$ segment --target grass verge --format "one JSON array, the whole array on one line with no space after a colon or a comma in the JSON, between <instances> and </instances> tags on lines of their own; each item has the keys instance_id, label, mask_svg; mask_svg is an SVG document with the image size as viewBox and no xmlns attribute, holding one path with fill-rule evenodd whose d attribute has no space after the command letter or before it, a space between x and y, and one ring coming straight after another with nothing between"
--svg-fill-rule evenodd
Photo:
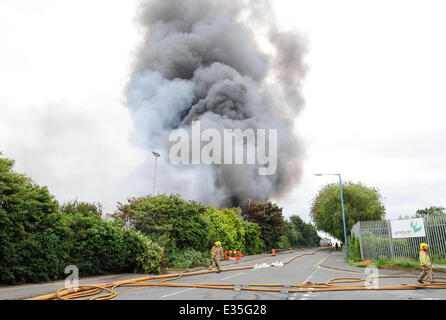
<instances>
[{"instance_id":1,"label":"grass verge","mask_svg":"<svg viewBox=\"0 0 446 320\"><path fill-rule=\"evenodd\" d=\"M421 268L419 263L411 261L401 260L395 260L381 259L377 261L372 261L372 263L364 263L350 260L349 263L350 266L361 267L365 268L370 266L374 266L380 269L389 270L401 270L419 272ZM434 272L446 273L446 268L433 267ZM446 266L446 261L441 261L438 263L434 263L434 265L442 265Z\"/></svg>"}]
</instances>

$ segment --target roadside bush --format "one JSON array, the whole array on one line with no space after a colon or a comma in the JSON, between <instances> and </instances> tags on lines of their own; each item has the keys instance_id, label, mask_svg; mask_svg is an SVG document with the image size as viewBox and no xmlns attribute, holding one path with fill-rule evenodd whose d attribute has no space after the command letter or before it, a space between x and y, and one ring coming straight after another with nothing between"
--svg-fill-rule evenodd
<instances>
[{"instance_id":1,"label":"roadside bush","mask_svg":"<svg viewBox=\"0 0 446 320\"><path fill-rule=\"evenodd\" d=\"M353 261L354 262L358 262L362 261L360 249L360 246L359 239L355 238L355 237L353 234L348 242L348 246L349 260Z\"/></svg>"},{"instance_id":2,"label":"roadside bush","mask_svg":"<svg viewBox=\"0 0 446 320\"><path fill-rule=\"evenodd\" d=\"M209 227L203 216L206 209L202 204L192 201L188 201L181 199L179 195L164 195L135 198L129 198L127 204L119 204L117 211L111 216L114 220L149 237L153 241L157 242L168 251L178 248L180 249L193 248L200 251L208 249L209 239Z\"/></svg>"},{"instance_id":3,"label":"roadside bush","mask_svg":"<svg viewBox=\"0 0 446 320\"><path fill-rule=\"evenodd\" d=\"M64 271L67 265L77 265L81 276L128 272L158 273L162 251L157 244L141 234L120 228L117 223L101 220L102 209L100 205L74 201L62 206L60 213L58 203L45 187L38 186L25 176L12 171L14 161L0 157L0 283L9 284L18 284L28 282L42 282L66 278Z\"/></svg>"},{"instance_id":4,"label":"roadside bush","mask_svg":"<svg viewBox=\"0 0 446 320\"><path fill-rule=\"evenodd\" d=\"M67 264L77 265L80 275L84 276L128 272L155 273L159 273L159 258L162 253L161 248L146 237L139 233L132 231L123 229L113 222L102 220L96 217L89 217L78 213L66 217L69 228L71 232L67 247L67 251L71 254Z\"/></svg>"},{"instance_id":5,"label":"roadside bush","mask_svg":"<svg viewBox=\"0 0 446 320\"><path fill-rule=\"evenodd\" d=\"M277 243L276 246L277 248L275 249L279 249L290 248L291 246L291 244L287 235L283 235Z\"/></svg>"},{"instance_id":6,"label":"roadside bush","mask_svg":"<svg viewBox=\"0 0 446 320\"><path fill-rule=\"evenodd\" d=\"M169 254L168 259L168 264L170 268L188 269L198 267L209 266L210 262L210 253L208 254L198 251L191 249L186 249L182 251L173 251Z\"/></svg>"},{"instance_id":7,"label":"roadside bush","mask_svg":"<svg viewBox=\"0 0 446 320\"><path fill-rule=\"evenodd\" d=\"M243 221L243 227L245 231L245 250L244 255L248 255L264 253L265 245L263 241L260 237L261 233L261 228L258 224L249 222Z\"/></svg>"},{"instance_id":8,"label":"roadside bush","mask_svg":"<svg viewBox=\"0 0 446 320\"><path fill-rule=\"evenodd\" d=\"M220 241L224 250L236 250L245 253L245 232L242 221L232 209L224 209L218 210L214 207L210 207L206 209L205 216L210 227L209 236L208 250L211 248L215 241Z\"/></svg>"},{"instance_id":9,"label":"roadside bush","mask_svg":"<svg viewBox=\"0 0 446 320\"><path fill-rule=\"evenodd\" d=\"M126 256L125 263L128 268L129 272L141 273L146 274L150 273L157 274L160 272L161 264L161 260L164 254L163 249L157 244L145 236L138 232L134 232L129 230L124 230L124 242L126 246Z\"/></svg>"},{"instance_id":10,"label":"roadside bush","mask_svg":"<svg viewBox=\"0 0 446 320\"><path fill-rule=\"evenodd\" d=\"M13 172L14 161L0 157L0 279L1 283L9 284L22 283L28 281L35 282L53 280L57 278L61 269L60 260L64 253L60 249L61 238L57 234L57 229L62 228L61 221L61 216L58 211L58 203L45 187L39 186L23 175Z\"/></svg>"}]
</instances>

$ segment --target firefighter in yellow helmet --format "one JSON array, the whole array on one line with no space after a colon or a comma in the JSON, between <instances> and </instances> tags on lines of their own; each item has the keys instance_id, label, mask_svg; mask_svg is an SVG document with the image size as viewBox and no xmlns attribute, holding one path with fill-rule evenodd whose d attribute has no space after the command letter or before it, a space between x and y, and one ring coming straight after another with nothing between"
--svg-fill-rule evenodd
<instances>
[{"instance_id":1,"label":"firefighter in yellow helmet","mask_svg":"<svg viewBox=\"0 0 446 320\"><path fill-rule=\"evenodd\" d=\"M432 266L430 260L428 252L428 245L425 243L421 243L420 245L419 258L422 269L418 281L420 283L424 283L423 280L426 275L429 274L430 281L433 283L434 282L432 270Z\"/></svg>"},{"instance_id":2,"label":"firefighter in yellow helmet","mask_svg":"<svg viewBox=\"0 0 446 320\"><path fill-rule=\"evenodd\" d=\"M223 249L221 245L221 242L215 242L215 243L211 250L211 261L210 270L212 270L212 266L215 264L216 265L218 269L217 273L221 273L220 260L224 258L224 254Z\"/></svg>"}]
</instances>

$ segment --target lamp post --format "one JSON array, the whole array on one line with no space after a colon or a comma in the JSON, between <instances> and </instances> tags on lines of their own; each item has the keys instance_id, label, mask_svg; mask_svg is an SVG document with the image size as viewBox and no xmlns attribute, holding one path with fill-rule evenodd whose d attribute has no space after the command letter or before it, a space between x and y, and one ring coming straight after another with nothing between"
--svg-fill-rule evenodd
<instances>
[{"instance_id":1,"label":"lamp post","mask_svg":"<svg viewBox=\"0 0 446 320\"><path fill-rule=\"evenodd\" d=\"M155 196L155 192L156 178L157 162L157 160L160 156L161 155L155 152L153 150L152 153L155 157L155 170L154 174L153 191L152 196Z\"/></svg>"},{"instance_id":2,"label":"lamp post","mask_svg":"<svg viewBox=\"0 0 446 320\"><path fill-rule=\"evenodd\" d=\"M315 174L315 176L334 175L338 176L339 178L340 188L341 204L343 220L343 224L345 241L346 258L347 264L349 260L348 256L347 237L345 220L344 205L343 200L342 185L341 174Z\"/></svg>"},{"instance_id":3,"label":"lamp post","mask_svg":"<svg viewBox=\"0 0 446 320\"><path fill-rule=\"evenodd\" d=\"M269 206L265 206L264 209L264 218L263 225L264 239L265 251L264 249L265 253L267 251L266 248L267 248L266 245L266 240L265 225L265 221L266 213L265 209L271 207Z\"/></svg>"}]
</instances>

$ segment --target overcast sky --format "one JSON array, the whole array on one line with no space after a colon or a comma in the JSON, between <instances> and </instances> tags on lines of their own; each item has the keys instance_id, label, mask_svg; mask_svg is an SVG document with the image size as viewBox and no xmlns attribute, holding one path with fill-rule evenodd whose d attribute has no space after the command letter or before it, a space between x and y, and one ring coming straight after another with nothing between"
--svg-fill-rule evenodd
<instances>
[{"instance_id":1,"label":"overcast sky","mask_svg":"<svg viewBox=\"0 0 446 320\"><path fill-rule=\"evenodd\" d=\"M379 189L384 198L388 218L394 219L431 205L446 206L446 36L445 1L423 1L293 0L275 0L274 4L281 29L298 29L308 40L307 62L309 71L304 83L305 108L296 125L304 140L306 152L302 182L293 189L285 199L276 199L286 215L298 214L308 222L311 200L323 185L337 181L335 177L316 177L313 173L341 173L344 181L360 182ZM61 202L76 198L103 203L108 211L113 210L117 201L124 201L127 197L150 193L131 183L146 155L128 141L134 125L123 102L123 94L139 34L134 22L136 4L132 1L78 0L2 0L0 5L0 149L6 156L16 160L16 171L24 172L39 184L46 185Z\"/></svg>"}]
</instances>

